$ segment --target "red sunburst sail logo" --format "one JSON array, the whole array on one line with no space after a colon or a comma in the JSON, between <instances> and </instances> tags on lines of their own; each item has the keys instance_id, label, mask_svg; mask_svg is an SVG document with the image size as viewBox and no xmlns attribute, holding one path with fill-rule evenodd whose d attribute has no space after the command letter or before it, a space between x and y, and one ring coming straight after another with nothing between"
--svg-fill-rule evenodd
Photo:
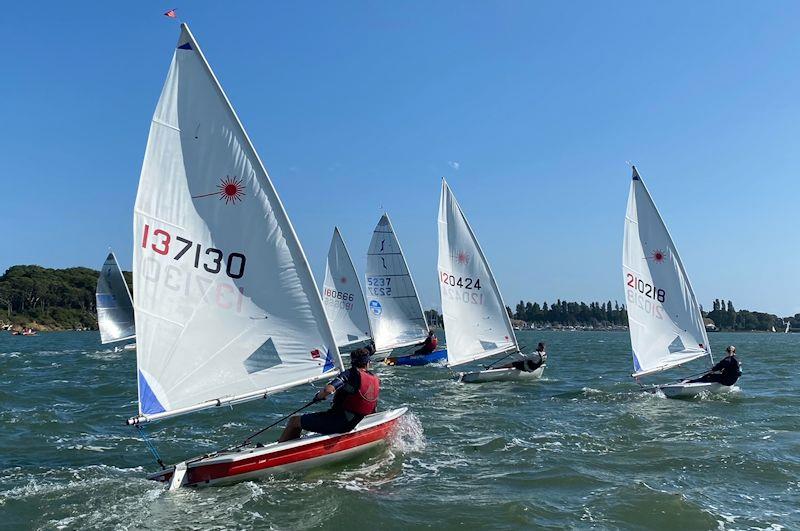
<instances>
[{"instance_id":1,"label":"red sunburst sail logo","mask_svg":"<svg viewBox=\"0 0 800 531\"><path fill-rule=\"evenodd\" d=\"M340 279L340 283L342 284L346 284L347 282L347 277L342 276Z\"/></svg>"},{"instance_id":2,"label":"red sunburst sail logo","mask_svg":"<svg viewBox=\"0 0 800 531\"><path fill-rule=\"evenodd\" d=\"M221 178L216 191L210 193L192 196L194 198L200 198L214 196L218 196L219 199L227 204L235 204L242 201L245 195L245 187L242 179L235 176L226 175L226 178Z\"/></svg>"},{"instance_id":3,"label":"red sunburst sail logo","mask_svg":"<svg viewBox=\"0 0 800 531\"><path fill-rule=\"evenodd\" d=\"M471 257L470 256L467 252L463 251L459 251L456 256L456 259L459 264L463 265L467 265L469 262Z\"/></svg>"},{"instance_id":4,"label":"red sunburst sail logo","mask_svg":"<svg viewBox=\"0 0 800 531\"><path fill-rule=\"evenodd\" d=\"M245 191L242 178L226 176L226 178L221 180L220 184L218 186L220 200L224 200L226 204L233 203L234 205L237 201L241 202L245 194Z\"/></svg>"},{"instance_id":5,"label":"red sunburst sail logo","mask_svg":"<svg viewBox=\"0 0 800 531\"><path fill-rule=\"evenodd\" d=\"M659 249L658 249L651 251L651 255L650 257L653 262L658 263L663 263L666 257L666 256L665 252Z\"/></svg>"}]
</instances>

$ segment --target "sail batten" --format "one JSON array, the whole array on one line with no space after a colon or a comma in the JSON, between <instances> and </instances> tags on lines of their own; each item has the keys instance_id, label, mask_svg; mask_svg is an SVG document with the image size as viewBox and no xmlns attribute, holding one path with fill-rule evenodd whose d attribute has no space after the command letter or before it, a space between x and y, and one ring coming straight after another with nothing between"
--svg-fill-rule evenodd
<instances>
[{"instance_id":1,"label":"sail batten","mask_svg":"<svg viewBox=\"0 0 800 531\"><path fill-rule=\"evenodd\" d=\"M442 181L438 226L439 241L438 258L439 281L445 329L447 337L448 366L455 366L502 353L520 349L497 283L479 243L454 195L444 179Z\"/></svg>"},{"instance_id":2,"label":"sail batten","mask_svg":"<svg viewBox=\"0 0 800 531\"><path fill-rule=\"evenodd\" d=\"M170 417L216 405L257 398L296 385L326 377L342 365L308 262L274 186L236 114L185 23L151 124L134 212L134 279L136 322L139 329L137 355L139 390L139 421Z\"/></svg>"},{"instance_id":3,"label":"sail batten","mask_svg":"<svg viewBox=\"0 0 800 531\"><path fill-rule=\"evenodd\" d=\"M700 308L674 242L643 181L634 166L625 220L623 251L623 277L633 354L634 376L641 376L666 370L706 355L712 355Z\"/></svg>"},{"instance_id":4,"label":"sail batten","mask_svg":"<svg viewBox=\"0 0 800 531\"><path fill-rule=\"evenodd\" d=\"M367 254L367 266L365 274L367 310L376 350L380 352L385 352L411 344L421 343L427 337L428 327L413 279L409 270L401 247L388 216L385 212L380 219L374 231Z\"/></svg>"}]
</instances>

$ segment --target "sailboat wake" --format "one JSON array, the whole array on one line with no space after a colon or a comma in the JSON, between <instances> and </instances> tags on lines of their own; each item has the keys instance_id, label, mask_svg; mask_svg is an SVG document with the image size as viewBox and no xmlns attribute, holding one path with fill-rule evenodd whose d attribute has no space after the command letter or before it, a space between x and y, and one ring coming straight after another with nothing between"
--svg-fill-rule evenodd
<instances>
[{"instance_id":1,"label":"sailboat wake","mask_svg":"<svg viewBox=\"0 0 800 531\"><path fill-rule=\"evenodd\" d=\"M422 452L426 446L426 442L422 425L418 417L413 413L409 412L399 418L393 432L387 440L389 449L403 453Z\"/></svg>"}]
</instances>

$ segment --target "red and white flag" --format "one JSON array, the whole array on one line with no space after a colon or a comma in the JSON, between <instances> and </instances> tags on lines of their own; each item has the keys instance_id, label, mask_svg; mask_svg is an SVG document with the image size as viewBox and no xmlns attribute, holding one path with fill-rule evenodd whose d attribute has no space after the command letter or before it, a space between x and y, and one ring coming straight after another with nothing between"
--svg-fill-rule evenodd
<instances>
[{"instance_id":1,"label":"red and white flag","mask_svg":"<svg viewBox=\"0 0 800 531\"><path fill-rule=\"evenodd\" d=\"M164 13L164 16L166 16L170 18L177 18L177 14L175 9L171 9Z\"/></svg>"}]
</instances>

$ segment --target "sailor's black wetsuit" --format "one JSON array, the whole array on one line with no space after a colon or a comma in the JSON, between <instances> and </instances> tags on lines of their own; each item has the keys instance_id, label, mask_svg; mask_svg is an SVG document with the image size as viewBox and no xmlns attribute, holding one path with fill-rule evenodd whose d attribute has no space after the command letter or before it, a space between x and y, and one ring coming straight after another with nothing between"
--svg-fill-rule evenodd
<instances>
[{"instance_id":1,"label":"sailor's black wetsuit","mask_svg":"<svg viewBox=\"0 0 800 531\"><path fill-rule=\"evenodd\" d=\"M715 382L727 386L733 386L741 375L741 368L739 363L735 356L731 355L725 357L712 367L711 371L700 378L694 380L690 380L690 383L707 382ZM721 373L716 373L716 371L721 371Z\"/></svg>"},{"instance_id":2,"label":"sailor's black wetsuit","mask_svg":"<svg viewBox=\"0 0 800 531\"><path fill-rule=\"evenodd\" d=\"M538 369L544 362L544 358L539 352L535 352L529 356L531 357L526 357L526 359L512 362L511 365L514 368L518 370L528 372L532 372Z\"/></svg>"}]
</instances>

